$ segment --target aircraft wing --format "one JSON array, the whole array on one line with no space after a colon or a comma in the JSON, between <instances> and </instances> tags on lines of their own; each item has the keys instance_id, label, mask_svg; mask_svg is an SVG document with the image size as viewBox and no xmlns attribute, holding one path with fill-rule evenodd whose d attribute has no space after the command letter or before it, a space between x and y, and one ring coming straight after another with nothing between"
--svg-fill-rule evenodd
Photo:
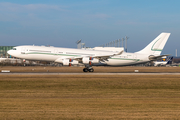
<instances>
[{"instance_id":1,"label":"aircraft wing","mask_svg":"<svg viewBox=\"0 0 180 120\"><path fill-rule=\"evenodd\" d=\"M90 57L95 58L101 60L107 60L109 58L113 56L120 55L123 53L123 50L121 51L120 52L116 54L106 55L101 55L89 56L85 56L70 58L73 59L78 60L82 60L83 57Z\"/></svg>"},{"instance_id":2,"label":"aircraft wing","mask_svg":"<svg viewBox=\"0 0 180 120\"><path fill-rule=\"evenodd\" d=\"M120 55L123 53L123 50L121 51L120 52L116 54L104 55L96 55L92 56L86 55L74 57L64 56L66 57L61 57L55 60L55 62L57 62L62 63L65 58L67 60L68 58L71 62L71 60L75 60L81 62L83 61L83 58L88 58L89 56L90 59L93 58L99 59L99 61L107 60L109 58L113 56Z\"/></svg>"},{"instance_id":3,"label":"aircraft wing","mask_svg":"<svg viewBox=\"0 0 180 120\"><path fill-rule=\"evenodd\" d=\"M149 60L153 61L156 60L162 59L162 57L171 55L169 54L165 55L155 56L149 56Z\"/></svg>"},{"instance_id":4,"label":"aircraft wing","mask_svg":"<svg viewBox=\"0 0 180 120\"><path fill-rule=\"evenodd\" d=\"M118 55L121 55L124 51L123 50L119 52L119 53L111 55L97 55L92 58L96 58L100 60L106 60L111 57Z\"/></svg>"},{"instance_id":5,"label":"aircraft wing","mask_svg":"<svg viewBox=\"0 0 180 120\"><path fill-rule=\"evenodd\" d=\"M99 54L92 56L86 55L74 57L70 57L68 56L59 58L56 60L61 59L70 59L80 61L85 57L90 57L95 58L101 60L106 60L111 57L113 56L120 55L123 53L123 50L121 51L120 52L116 54L104 55L97 55Z\"/></svg>"}]
</instances>

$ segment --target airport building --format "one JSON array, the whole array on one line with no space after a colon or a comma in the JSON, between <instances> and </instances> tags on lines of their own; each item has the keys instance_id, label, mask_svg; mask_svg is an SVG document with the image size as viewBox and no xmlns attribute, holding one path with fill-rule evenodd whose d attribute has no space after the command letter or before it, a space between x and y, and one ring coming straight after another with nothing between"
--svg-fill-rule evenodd
<instances>
[{"instance_id":1,"label":"airport building","mask_svg":"<svg viewBox=\"0 0 180 120\"><path fill-rule=\"evenodd\" d=\"M4 58L8 57L7 51L13 48L15 46L0 46L0 58Z\"/></svg>"}]
</instances>

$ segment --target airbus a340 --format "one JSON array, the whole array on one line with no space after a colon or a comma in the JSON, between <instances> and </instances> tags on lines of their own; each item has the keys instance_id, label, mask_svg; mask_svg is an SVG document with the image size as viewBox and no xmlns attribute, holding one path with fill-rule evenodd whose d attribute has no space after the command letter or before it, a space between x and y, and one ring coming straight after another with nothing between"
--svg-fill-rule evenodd
<instances>
[{"instance_id":1,"label":"airbus a340","mask_svg":"<svg viewBox=\"0 0 180 120\"><path fill-rule=\"evenodd\" d=\"M80 63L85 65L85 68L82 70L85 72L92 72L95 70L91 67L94 65L101 65L120 66L124 66L138 64L145 63L150 61L154 61L164 56L169 56L167 55L160 55L170 35L170 33L162 33L157 37L149 44L143 49L137 52L133 53L124 52L123 50L118 49L112 50L106 47L102 48L101 50L87 49L77 49L65 48L55 47L35 46L19 46L15 47L11 50L8 51L8 54L12 56L26 60L49 61L59 63L70 66L73 65L78 64Z\"/></svg>"}]
</instances>

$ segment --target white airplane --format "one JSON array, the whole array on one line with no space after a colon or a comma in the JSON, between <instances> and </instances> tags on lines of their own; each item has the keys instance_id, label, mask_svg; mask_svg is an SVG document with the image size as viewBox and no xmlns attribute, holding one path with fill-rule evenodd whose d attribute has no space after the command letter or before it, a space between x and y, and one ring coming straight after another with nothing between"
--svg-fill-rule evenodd
<instances>
[{"instance_id":1,"label":"white airplane","mask_svg":"<svg viewBox=\"0 0 180 120\"><path fill-rule=\"evenodd\" d=\"M64 48L55 47L35 46L19 46L15 47L11 50L8 51L8 54L12 56L26 60L48 61L64 64L62 65L69 65L69 66L80 63L85 65L85 68L82 70L85 72L92 72L95 70L91 67L94 65L101 65L120 66L124 66L138 64L145 63L150 61L154 61L158 59L162 59L160 58L169 55L160 55L170 35L170 33L161 33L158 37L153 40L150 44L140 51L133 53L129 53L122 51L124 50L118 51L112 51L105 47L103 50L78 49Z\"/></svg>"},{"instance_id":2,"label":"white airplane","mask_svg":"<svg viewBox=\"0 0 180 120\"><path fill-rule=\"evenodd\" d=\"M162 61L156 61L154 62L154 66L164 66L168 64L171 64L172 62L173 57L168 58L167 60L163 59Z\"/></svg>"}]
</instances>

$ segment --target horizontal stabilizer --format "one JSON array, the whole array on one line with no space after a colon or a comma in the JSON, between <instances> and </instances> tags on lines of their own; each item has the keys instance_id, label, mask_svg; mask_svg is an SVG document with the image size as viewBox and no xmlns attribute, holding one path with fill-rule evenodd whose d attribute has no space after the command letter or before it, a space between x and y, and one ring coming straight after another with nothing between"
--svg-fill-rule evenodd
<instances>
[{"instance_id":1,"label":"horizontal stabilizer","mask_svg":"<svg viewBox=\"0 0 180 120\"><path fill-rule=\"evenodd\" d=\"M155 56L149 56L149 60L153 61L157 60L162 59L162 57L171 55L169 54L165 55Z\"/></svg>"}]
</instances>

